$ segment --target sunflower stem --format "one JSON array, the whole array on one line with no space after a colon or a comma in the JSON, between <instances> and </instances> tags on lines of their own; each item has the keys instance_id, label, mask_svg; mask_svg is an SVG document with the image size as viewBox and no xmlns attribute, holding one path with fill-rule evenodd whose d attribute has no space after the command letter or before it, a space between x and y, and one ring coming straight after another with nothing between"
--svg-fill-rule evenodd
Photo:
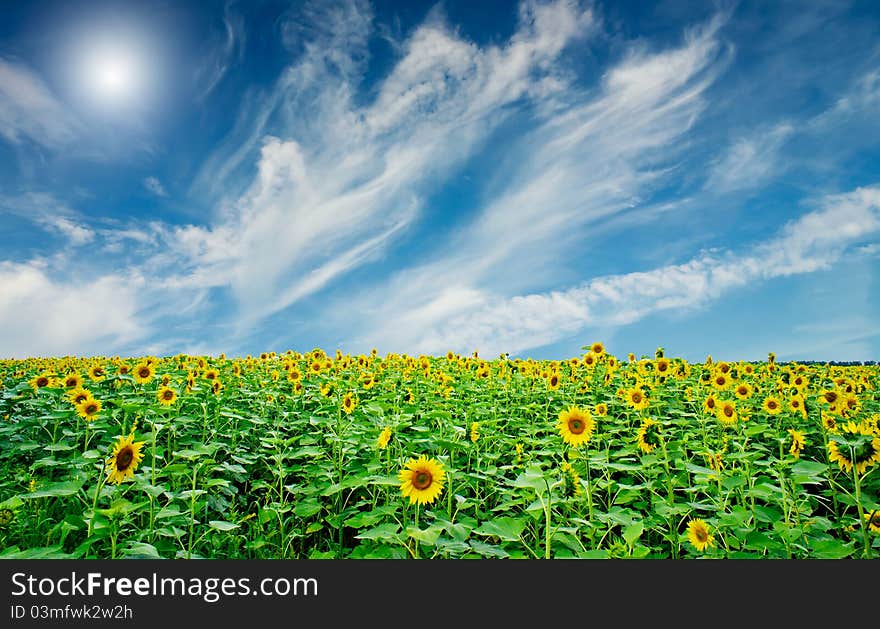
<instances>
[{"instance_id":1,"label":"sunflower stem","mask_svg":"<svg viewBox=\"0 0 880 629\"><path fill-rule=\"evenodd\" d=\"M865 517L864 510L861 500L861 479L856 462L855 448L850 446L851 461L853 461L852 470L855 489L855 500L858 512L860 525L863 533L863 540L864 546L863 557L867 559L871 556L870 540L869 535L869 527Z\"/></svg>"}]
</instances>

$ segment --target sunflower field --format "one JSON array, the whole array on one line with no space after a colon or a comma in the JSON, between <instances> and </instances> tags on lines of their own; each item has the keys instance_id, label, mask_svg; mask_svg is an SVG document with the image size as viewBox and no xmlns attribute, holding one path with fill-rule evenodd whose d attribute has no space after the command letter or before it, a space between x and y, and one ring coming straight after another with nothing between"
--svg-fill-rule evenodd
<instances>
[{"instance_id":1,"label":"sunflower field","mask_svg":"<svg viewBox=\"0 0 880 629\"><path fill-rule=\"evenodd\" d=\"M0 361L0 558L853 558L880 558L880 366L777 363L772 354L763 362L690 362L657 354L620 360L595 343L570 360L546 361L456 355L435 356L326 354L322 349L236 358L180 355L169 357L67 357Z\"/></svg>"}]
</instances>

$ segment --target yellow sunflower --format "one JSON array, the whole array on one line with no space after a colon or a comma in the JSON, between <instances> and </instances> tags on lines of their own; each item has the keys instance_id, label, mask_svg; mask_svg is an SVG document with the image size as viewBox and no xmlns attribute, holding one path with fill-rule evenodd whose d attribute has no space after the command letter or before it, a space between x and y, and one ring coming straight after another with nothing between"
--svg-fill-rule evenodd
<instances>
[{"instance_id":1,"label":"yellow sunflower","mask_svg":"<svg viewBox=\"0 0 880 629\"><path fill-rule=\"evenodd\" d=\"M748 399L752 394L753 390L751 386L747 383L740 383L735 387L734 392L737 398L744 400Z\"/></svg>"},{"instance_id":2,"label":"yellow sunflower","mask_svg":"<svg viewBox=\"0 0 880 629\"><path fill-rule=\"evenodd\" d=\"M389 443L392 433L390 427L386 426L382 431L379 436L377 441L377 445L379 449L386 449Z\"/></svg>"},{"instance_id":3,"label":"yellow sunflower","mask_svg":"<svg viewBox=\"0 0 880 629\"><path fill-rule=\"evenodd\" d=\"M718 400L712 395L706 396L703 406L704 410L708 413L713 415L717 412L718 406Z\"/></svg>"},{"instance_id":4,"label":"yellow sunflower","mask_svg":"<svg viewBox=\"0 0 880 629\"><path fill-rule=\"evenodd\" d=\"M351 414L355 408L357 404L356 400L352 393L346 393L342 401L342 410L347 414Z\"/></svg>"},{"instance_id":5,"label":"yellow sunflower","mask_svg":"<svg viewBox=\"0 0 880 629\"><path fill-rule=\"evenodd\" d=\"M478 442L479 434L479 422L472 422L470 430L470 440L474 443Z\"/></svg>"},{"instance_id":6,"label":"yellow sunflower","mask_svg":"<svg viewBox=\"0 0 880 629\"><path fill-rule=\"evenodd\" d=\"M605 353L605 349L603 343L599 342L594 342L590 347L590 352L591 352L598 357Z\"/></svg>"},{"instance_id":7,"label":"yellow sunflower","mask_svg":"<svg viewBox=\"0 0 880 629\"><path fill-rule=\"evenodd\" d=\"M157 393L157 398L161 405L166 406L170 406L174 404L177 398L177 393L171 388L167 386L163 386Z\"/></svg>"},{"instance_id":8,"label":"yellow sunflower","mask_svg":"<svg viewBox=\"0 0 880 629\"><path fill-rule=\"evenodd\" d=\"M779 399L773 396L767 396L762 405L763 409L770 415L776 415L780 413L782 409L782 405Z\"/></svg>"},{"instance_id":9,"label":"yellow sunflower","mask_svg":"<svg viewBox=\"0 0 880 629\"><path fill-rule=\"evenodd\" d=\"M839 424L837 433L831 435L828 443L829 457L830 461L836 461L841 469L851 473L854 466L859 474L864 474L867 469L880 462L880 437L876 436L870 426L863 422L858 424L851 421L844 424ZM851 437L862 437L858 446L850 446L842 442L838 443L838 438L854 441Z\"/></svg>"},{"instance_id":10,"label":"yellow sunflower","mask_svg":"<svg viewBox=\"0 0 880 629\"><path fill-rule=\"evenodd\" d=\"M640 450L648 455L660 444L659 439L659 424L650 418L645 418L642 422L637 434L637 443Z\"/></svg>"},{"instance_id":11,"label":"yellow sunflower","mask_svg":"<svg viewBox=\"0 0 880 629\"><path fill-rule=\"evenodd\" d=\"M608 408L607 404L603 403L599 403L594 407L593 411L596 416L601 417L607 416Z\"/></svg>"},{"instance_id":12,"label":"yellow sunflower","mask_svg":"<svg viewBox=\"0 0 880 629\"><path fill-rule=\"evenodd\" d=\"M690 542L698 551L703 552L709 547L714 546L714 537L710 534L708 525L703 519L693 519L688 522L688 526L687 537Z\"/></svg>"},{"instance_id":13,"label":"yellow sunflower","mask_svg":"<svg viewBox=\"0 0 880 629\"><path fill-rule=\"evenodd\" d=\"M638 386L636 386L626 391L626 400L630 406L636 410L641 410L647 407L649 403L644 391Z\"/></svg>"},{"instance_id":14,"label":"yellow sunflower","mask_svg":"<svg viewBox=\"0 0 880 629\"><path fill-rule=\"evenodd\" d=\"M89 377L92 381L99 382L103 380L106 376L106 372L104 368L101 364L93 364L89 369L87 373Z\"/></svg>"},{"instance_id":15,"label":"yellow sunflower","mask_svg":"<svg viewBox=\"0 0 880 629\"><path fill-rule=\"evenodd\" d=\"M76 406L76 409L80 417L87 421L92 421L96 419L102 408L100 401L89 397Z\"/></svg>"},{"instance_id":16,"label":"yellow sunflower","mask_svg":"<svg viewBox=\"0 0 880 629\"><path fill-rule=\"evenodd\" d=\"M86 400L91 399L92 395L90 391L79 386L78 388L68 391L68 396L71 402L75 406L77 406Z\"/></svg>"},{"instance_id":17,"label":"yellow sunflower","mask_svg":"<svg viewBox=\"0 0 880 629\"><path fill-rule=\"evenodd\" d=\"M589 410L585 409L581 409L576 406L572 406L568 409L560 412L557 427L563 438L564 442L574 447L577 447L588 442L595 427L595 423Z\"/></svg>"},{"instance_id":18,"label":"yellow sunflower","mask_svg":"<svg viewBox=\"0 0 880 629\"><path fill-rule=\"evenodd\" d=\"M31 387L35 390L47 387L53 387L55 384L55 379L51 373L47 372L42 372L30 380Z\"/></svg>"},{"instance_id":19,"label":"yellow sunflower","mask_svg":"<svg viewBox=\"0 0 880 629\"><path fill-rule=\"evenodd\" d=\"M110 458L106 461L106 467L108 474L107 482L115 484L119 484L132 477L143 457L142 448L145 442L134 442L134 430L128 436L119 438L115 445Z\"/></svg>"},{"instance_id":20,"label":"yellow sunflower","mask_svg":"<svg viewBox=\"0 0 880 629\"><path fill-rule=\"evenodd\" d=\"M797 460L799 457L801 452L804 450L806 443L805 435L801 432L790 428L788 431L792 438L792 444L790 448L790 452Z\"/></svg>"},{"instance_id":21,"label":"yellow sunflower","mask_svg":"<svg viewBox=\"0 0 880 629\"><path fill-rule=\"evenodd\" d=\"M880 510L875 510L864 514L865 520L868 525L870 531L876 534L880 534Z\"/></svg>"},{"instance_id":22,"label":"yellow sunflower","mask_svg":"<svg viewBox=\"0 0 880 629\"><path fill-rule=\"evenodd\" d=\"M155 369L152 363L145 362L141 362L133 368L132 376L135 382L139 384L147 384L152 380L155 374Z\"/></svg>"},{"instance_id":23,"label":"yellow sunflower","mask_svg":"<svg viewBox=\"0 0 880 629\"><path fill-rule=\"evenodd\" d=\"M63 383L65 388L71 389L75 389L79 388L83 385L84 381L81 375L77 373L69 373L64 379Z\"/></svg>"},{"instance_id":24,"label":"yellow sunflower","mask_svg":"<svg viewBox=\"0 0 880 629\"><path fill-rule=\"evenodd\" d=\"M718 390L725 390L729 387L730 383L730 379L727 374L719 371L713 375L711 379L711 383L714 388Z\"/></svg>"},{"instance_id":25,"label":"yellow sunflower","mask_svg":"<svg viewBox=\"0 0 880 629\"><path fill-rule=\"evenodd\" d=\"M549 390L554 391L559 389L560 385L560 377L558 373L551 373L547 378L547 386Z\"/></svg>"},{"instance_id":26,"label":"yellow sunflower","mask_svg":"<svg viewBox=\"0 0 880 629\"><path fill-rule=\"evenodd\" d=\"M737 422L738 418L735 404L731 401L724 401L719 407L716 414L718 421L725 426L732 426Z\"/></svg>"},{"instance_id":27,"label":"yellow sunflower","mask_svg":"<svg viewBox=\"0 0 880 629\"><path fill-rule=\"evenodd\" d=\"M400 488L404 497L408 497L411 503L429 504L435 501L442 491L445 478L445 473L442 463L432 458L428 458L423 455L417 459L411 458L405 465L404 469L399 472L398 478L401 483Z\"/></svg>"}]
</instances>

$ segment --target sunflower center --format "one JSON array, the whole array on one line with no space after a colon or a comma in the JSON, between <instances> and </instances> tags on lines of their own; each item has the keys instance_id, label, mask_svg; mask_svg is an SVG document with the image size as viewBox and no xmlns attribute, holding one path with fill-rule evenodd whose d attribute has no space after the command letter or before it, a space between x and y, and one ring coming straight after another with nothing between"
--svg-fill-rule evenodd
<instances>
[{"instance_id":1,"label":"sunflower center","mask_svg":"<svg viewBox=\"0 0 880 629\"><path fill-rule=\"evenodd\" d=\"M64 384L68 387L72 387L76 385L77 384L77 380L73 378L69 378Z\"/></svg>"},{"instance_id":2,"label":"sunflower center","mask_svg":"<svg viewBox=\"0 0 880 629\"><path fill-rule=\"evenodd\" d=\"M695 536L700 543L703 543L707 541L707 532L701 528L697 528L695 531Z\"/></svg>"},{"instance_id":3,"label":"sunflower center","mask_svg":"<svg viewBox=\"0 0 880 629\"><path fill-rule=\"evenodd\" d=\"M44 377L40 377L39 379L38 377L37 383L38 387L43 387L47 386L48 382L48 379Z\"/></svg>"},{"instance_id":4,"label":"sunflower center","mask_svg":"<svg viewBox=\"0 0 880 629\"><path fill-rule=\"evenodd\" d=\"M586 427L584 421L578 418L574 418L569 420L568 425L570 432L577 435L583 433Z\"/></svg>"},{"instance_id":5,"label":"sunflower center","mask_svg":"<svg viewBox=\"0 0 880 629\"><path fill-rule=\"evenodd\" d=\"M128 469L133 461L134 455L132 448L127 446L118 453L116 459L116 468L120 471L124 471Z\"/></svg>"},{"instance_id":6,"label":"sunflower center","mask_svg":"<svg viewBox=\"0 0 880 629\"><path fill-rule=\"evenodd\" d=\"M75 404L79 404L85 401L88 398L84 395L80 394L75 399Z\"/></svg>"},{"instance_id":7,"label":"sunflower center","mask_svg":"<svg viewBox=\"0 0 880 629\"><path fill-rule=\"evenodd\" d=\"M87 414L91 415L96 413L98 409L96 404L90 404L86 406L85 410Z\"/></svg>"},{"instance_id":8,"label":"sunflower center","mask_svg":"<svg viewBox=\"0 0 880 629\"><path fill-rule=\"evenodd\" d=\"M141 378L146 378L150 375L150 371L146 368L141 368L138 373Z\"/></svg>"},{"instance_id":9,"label":"sunflower center","mask_svg":"<svg viewBox=\"0 0 880 629\"><path fill-rule=\"evenodd\" d=\"M725 406L723 410L724 415L730 418L733 414L733 408L729 406Z\"/></svg>"},{"instance_id":10,"label":"sunflower center","mask_svg":"<svg viewBox=\"0 0 880 629\"><path fill-rule=\"evenodd\" d=\"M640 393L636 392L632 394L631 398L634 403L640 403L642 399L642 395Z\"/></svg>"},{"instance_id":11,"label":"sunflower center","mask_svg":"<svg viewBox=\"0 0 880 629\"><path fill-rule=\"evenodd\" d=\"M165 400L170 400L172 399L174 394L172 390L168 390L164 392L163 396Z\"/></svg>"},{"instance_id":12,"label":"sunflower center","mask_svg":"<svg viewBox=\"0 0 880 629\"><path fill-rule=\"evenodd\" d=\"M776 409L778 405L777 405L776 401L772 400L768 401L767 405L769 409L774 410Z\"/></svg>"},{"instance_id":13,"label":"sunflower center","mask_svg":"<svg viewBox=\"0 0 880 629\"><path fill-rule=\"evenodd\" d=\"M420 470L413 475L412 486L418 490L423 490L429 487L432 483L433 478L430 472L426 470Z\"/></svg>"}]
</instances>

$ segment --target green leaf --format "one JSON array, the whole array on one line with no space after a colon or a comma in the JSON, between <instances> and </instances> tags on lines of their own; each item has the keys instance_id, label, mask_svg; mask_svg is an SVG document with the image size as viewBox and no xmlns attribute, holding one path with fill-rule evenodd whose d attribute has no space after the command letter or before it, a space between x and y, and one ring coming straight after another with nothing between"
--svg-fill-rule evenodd
<instances>
[{"instance_id":1,"label":"green leaf","mask_svg":"<svg viewBox=\"0 0 880 629\"><path fill-rule=\"evenodd\" d=\"M521 520L510 517L500 517L484 523L478 528L473 530L473 534L484 536L494 536L506 541L520 541L521 534L525 527L525 523Z\"/></svg>"},{"instance_id":2,"label":"green leaf","mask_svg":"<svg viewBox=\"0 0 880 629\"><path fill-rule=\"evenodd\" d=\"M824 540L815 542L811 545L814 558L822 559L839 559L847 557L853 554L856 550L853 546L845 544L837 540Z\"/></svg>"},{"instance_id":3,"label":"green leaf","mask_svg":"<svg viewBox=\"0 0 880 629\"><path fill-rule=\"evenodd\" d=\"M21 499L34 499L38 498L68 496L76 494L82 488L82 483L78 481L66 481L49 485L39 490L21 495Z\"/></svg>"},{"instance_id":4,"label":"green leaf","mask_svg":"<svg viewBox=\"0 0 880 629\"><path fill-rule=\"evenodd\" d=\"M400 526L395 523L384 523L360 533L354 537L358 539L377 540L399 541Z\"/></svg>"},{"instance_id":5,"label":"green leaf","mask_svg":"<svg viewBox=\"0 0 880 629\"><path fill-rule=\"evenodd\" d=\"M623 538L631 548L641 536L644 530L644 525L639 521L628 526L623 532Z\"/></svg>"},{"instance_id":6,"label":"green leaf","mask_svg":"<svg viewBox=\"0 0 880 629\"><path fill-rule=\"evenodd\" d=\"M470 547L478 554L485 557L504 558L508 558L510 555L501 547L475 540L471 540L469 543Z\"/></svg>"},{"instance_id":7,"label":"green leaf","mask_svg":"<svg viewBox=\"0 0 880 629\"><path fill-rule=\"evenodd\" d=\"M240 526L237 524L225 521L219 521L213 520L208 523L210 527L220 531L227 532L234 529Z\"/></svg>"}]
</instances>

